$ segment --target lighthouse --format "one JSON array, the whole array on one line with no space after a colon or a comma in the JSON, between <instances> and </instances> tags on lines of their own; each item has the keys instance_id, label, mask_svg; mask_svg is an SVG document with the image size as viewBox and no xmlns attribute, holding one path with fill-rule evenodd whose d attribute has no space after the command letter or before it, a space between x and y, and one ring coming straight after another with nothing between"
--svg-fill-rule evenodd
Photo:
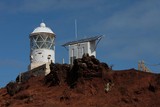
<instances>
[{"instance_id":1,"label":"lighthouse","mask_svg":"<svg viewBox=\"0 0 160 107\"><path fill-rule=\"evenodd\" d=\"M31 34L29 35L30 41L30 64L28 69L31 70L39 67L43 65L47 65L46 66L52 61L54 64L55 60L55 38L56 36L54 32L48 27L47 27L45 23L41 23L39 27L35 28ZM45 74L48 74L50 71L45 72ZM50 68L46 67L47 68L49 69Z\"/></svg>"}]
</instances>

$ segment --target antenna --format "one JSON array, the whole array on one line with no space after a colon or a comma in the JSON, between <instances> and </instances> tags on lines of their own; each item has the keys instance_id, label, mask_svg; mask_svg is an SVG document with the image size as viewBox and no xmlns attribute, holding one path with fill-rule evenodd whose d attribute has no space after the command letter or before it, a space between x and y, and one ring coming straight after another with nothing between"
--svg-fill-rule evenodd
<instances>
[{"instance_id":1,"label":"antenna","mask_svg":"<svg viewBox=\"0 0 160 107\"><path fill-rule=\"evenodd\" d=\"M77 27L77 20L75 18L75 37L77 41L78 30Z\"/></svg>"}]
</instances>

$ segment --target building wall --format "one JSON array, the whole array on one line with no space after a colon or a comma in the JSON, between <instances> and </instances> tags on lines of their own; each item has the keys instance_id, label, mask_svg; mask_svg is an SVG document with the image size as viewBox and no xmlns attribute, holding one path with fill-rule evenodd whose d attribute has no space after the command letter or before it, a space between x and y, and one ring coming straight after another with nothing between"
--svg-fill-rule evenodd
<instances>
[{"instance_id":1,"label":"building wall","mask_svg":"<svg viewBox=\"0 0 160 107\"><path fill-rule=\"evenodd\" d=\"M47 64L44 64L33 69L28 72L30 72L36 76L41 75L46 75L50 73L50 63L45 63Z\"/></svg>"},{"instance_id":2,"label":"building wall","mask_svg":"<svg viewBox=\"0 0 160 107\"><path fill-rule=\"evenodd\" d=\"M77 48L77 44L73 44L75 45L69 45L69 63L72 64L74 59L78 58L77 57L77 52L78 52Z\"/></svg>"},{"instance_id":3,"label":"building wall","mask_svg":"<svg viewBox=\"0 0 160 107\"><path fill-rule=\"evenodd\" d=\"M95 46L95 41L91 42L87 42L81 43L70 45L69 46L69 63L72 64L73 64L73 60L78 58L82 58L82 57L84 53L88 53L90 56L93 55L96 57Z\"/></svg>"},{"instance_id":4,"label":"building wall","mask_svg":"<svg viewBox=\"0 0 160 107\"><path fill-rule=\"evenodd\" d=\"M96 50L95 52L96 46L96 42L94 41L90 41L92 42L89 42L90 47L89 45L90 50L89 48L90 52L89 56L90 54L90 56L93 55L96 57Z\"/></svg>"}]
</instances>

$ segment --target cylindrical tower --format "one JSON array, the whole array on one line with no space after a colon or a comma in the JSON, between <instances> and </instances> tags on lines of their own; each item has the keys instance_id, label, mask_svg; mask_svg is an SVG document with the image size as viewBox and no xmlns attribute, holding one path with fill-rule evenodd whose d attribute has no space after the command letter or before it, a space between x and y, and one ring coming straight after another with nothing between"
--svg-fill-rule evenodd
<instances>
[{"instance_id":1,"label":"cylindrical tower","mask_svg":"<svg viewBox=\"0 0 160 107\"><path fill-rule=\"evenodd\" d=\"M39 28L38 26L30 35L30 63L29 70L30 70L37 67L42 65L44 64L52 61L54 64L55 60L55 33L48 27L46 27L45 23L41 23Z\"/></svg>"}]
</instances>

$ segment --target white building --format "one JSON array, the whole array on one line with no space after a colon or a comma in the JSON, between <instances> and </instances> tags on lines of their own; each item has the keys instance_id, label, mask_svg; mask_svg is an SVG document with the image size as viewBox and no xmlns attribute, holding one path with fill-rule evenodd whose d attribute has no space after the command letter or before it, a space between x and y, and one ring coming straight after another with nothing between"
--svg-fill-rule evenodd
<instances>
[{"instance_id":1,"label":"white building","mask_svg":"<svg viewBox=\"0 0 160 107\"><path fill-rule=\"evenodd\" d=\"M43 65L46 64L47 71L45 71L45 74L48 74L50 72L49 65L52 59L52 62L55 62L55 33L48 27L46 27L45 23L41 23L39 27L35 28L34 30L30 35L30 61L29 70L31 70Z\"/></svg>"},{"instance_id":2,"label":"white building","mask_svg":"<svg viewBox=\"0 0 160 107\"><path fill-rule=\"evenodd\" d=\"M68 45L69 53L69 64L73 64L74 59L81 58L82 58L82 57L84 53L88 53L90 56L93 55L96 57L96 48L99 41L101 40L102 36L103 35L97 36L88 38L75 41L65 43L64 45L61 45L67 48Z\"/></svg>"}]
</instances>

